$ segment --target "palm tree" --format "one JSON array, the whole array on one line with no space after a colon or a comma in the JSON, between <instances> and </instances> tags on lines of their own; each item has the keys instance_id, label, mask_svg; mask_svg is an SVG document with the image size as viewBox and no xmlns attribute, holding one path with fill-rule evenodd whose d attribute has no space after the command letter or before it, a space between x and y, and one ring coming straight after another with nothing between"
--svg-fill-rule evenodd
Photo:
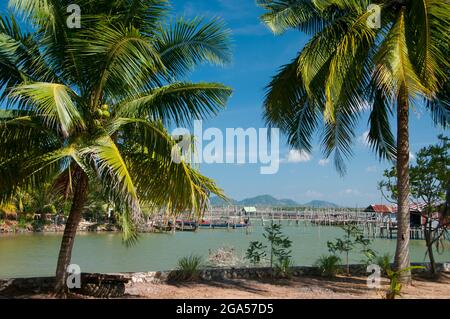
<instances>
[{"instance_id":1,"label":"palm tree","mask_svg":"<svg viewBox=\"0 0 450 319\"><path fill-rule=\"evenodd\" d=\"M224 64L230 60L229 33L219 20L206 21L179 19L168 23L169 3L163 0L77 0L82 12L82 29L71 29L66 25L67 0L10 0L9 5L14 14L0 19L0 71L1 101L7 104L0 127L0 198L7 198L19 187L37 188L52 180L55 190L69 197L72 202L61 244L56 273L56 292L64 292L74 239L86 200L89 184L94 181L101 185L103 193L121 214L120 220L124 241L129 244L137 240L136 227L142 216L141 205L174 213L185 210L200 214L204 211L209 192L224 196L215 183L184 162L176 165L170 157L175 141L165 129L165 125L186 124L192 119L216 114L226 103L232 90L220 83L193 83L185 80L191 70L201 63ZM27 31L23 30L16 19L18 15L30 21Z\"/></svg>"},{"instance_id":2,"label":"palm tree","mask_svg":"<svg viewBox=\"0 0 450 319\"><path fill-rule=\"evenodd\" d=\"M295 148L311 151L311 142L314 132L321 128L321 145L326 158L334 153L334 164L341 174L346 173L345 159L352 155L351 145L355 137L355 128L362 112L370 111L368 142L381 159L396 160L398 175L398 235L395 262L397 269L409 267L409 175L408 171L409 153L409 138L408 119L410 106L414 103L423 102L430 111L435 122L447 128L449 121L449 64L447 59L449 52L449 27L450 5L447 1L429 0L282 0L257 0L266 11L261 18L274 33L282 33L291 28L299 29L312 37L293 61L282 68L269 85L265 103L265 117L269 125L278 127L287 135L289 144ZM367 22L373 17L373 11L367 9L370 4L377 4L380 9L381 27L377 29ZM389 118L395 108L397 112L397 142L391 130ZM402 281L410 281L410 273L404 271ZM319 126L319 119L322 116L324 120Z\"/></svg>"}]
</instances>

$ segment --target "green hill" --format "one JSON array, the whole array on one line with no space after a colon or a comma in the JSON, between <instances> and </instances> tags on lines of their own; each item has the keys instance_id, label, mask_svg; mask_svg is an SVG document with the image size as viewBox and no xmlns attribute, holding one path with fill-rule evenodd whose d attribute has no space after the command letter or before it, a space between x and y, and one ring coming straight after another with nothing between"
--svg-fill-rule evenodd
<instances>
[{"instance_id":1,"label":"green hill","mask_svg":"<svg viewBox=\"0 0 450 319\"><path fill-rule=\"evenodd\" d=\"M222 199L215 196L211 197L210 202L212 206L224 206L228 205L247 206L259 206L282 207L303 207L326 208L338 208L338 205L330 202L325 201L315 200L309 202L305 204L301 204L291 199L278 199L270 195L262 195L249 198L247 198L239 201L232 199L229 200L229 204Z\"/></svg>"}]
</instances>

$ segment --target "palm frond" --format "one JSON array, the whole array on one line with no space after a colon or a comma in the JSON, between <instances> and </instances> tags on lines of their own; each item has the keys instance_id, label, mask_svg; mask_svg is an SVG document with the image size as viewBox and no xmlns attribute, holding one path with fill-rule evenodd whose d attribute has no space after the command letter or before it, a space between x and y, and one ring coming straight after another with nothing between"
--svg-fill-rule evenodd
<instances>
[{"instance_id":1,"label":"palm frond","mask_svg":"<svg viewBox=\"0 0 450 319\"><path fill-rule=\"evenodd\" d=\"M0 163L0 172L4 178L0 182L0 199L4 199L13 194L17 187L38 189L42 187L57 174L67 164L71 157L75 155L75 151L73 146L68 146L46 152L28 152L26 159L12 156Z\"/></svg>"},{"instance_id":2,"label":"palm frond","mask_svg":"<svg viewBox=\"0 0 450 319\"><path fill-rule=\"evenodd\" d=\"M346 166L345 161L351 157L353 153L351 146L355 137L354 131L356 127L356 124L360 114L351 109L346 108L344 105L335 110L335 119L333 122L325 121L322 137L322 145L325 158L328 158L334 151L334 164L338 172L342 175L346 175Z\"/></svg>"},{"instance_id":3,"label":"palm frond","mask_svg":"<svg viewBox=\"0 0 450 319\"><path fill-rule=\"evenodd\" d=\"M117 96L126 96L134 94L140 91L147 81L149 76L165 68L156 49L149 39L141 35L138 29L120 24L111 25L107 20L100 19L95 26L84 31L78 31L78 38L74 39L70 51L75 53L80 58L86 73L91 75L98 74L92 84L95 93L94 98L94 104L101 102L103 98L110 99L111 103L115 101Z\"/></svg>"},{"instance_id":4,"label":"palm frond","mask_svg":"<svg viewBox=\"0 0 450 319\"><path fill-rule=\"evenodd\" d=\"M295 1L285 0L257 0L258 5L268 11L262 15L260 19L276 34L282 33L291 28L297 28L309 34L313 34L323 29L328 22L325 18L326 13L319 10L312 1L306 0L299 0Z\"/></svg>"},{"instance_id":5,"label":"palm frond","mask_svg":"<svg viewBox=\"0 0 450 319\"><path fill-rule=\"evenodd\" d=\"M4 88L0 97L0 101L4 101L12 88L16 85L25 81L52 81L58 78L52 71L39 50L39 45L31 35L23 31L15 17L12 15L8 17L0 17L0 87Z\"/></svg>"},{"instance_id":6,"label":"palm frond","mask_svg":"<svg viewBox=\"0 0 450 319\"><path fill-rule=\"evenodd\" d=\"M374 93L372 109L369 118L369 122L370 128L368 136L368 142L371 147L377 154L380 159L387 159L393 161L396 157L396 142L390 127L389 116L393 111L389 108L389 103L383 95L381 91L378 90Z\"/></svg>"},{"instance_id":7,"label":"palm frond","mask_svg":"<svg viewBox=\"0 0 450 319\"><path fill-rule=\"evenodd\" d=\"M5 115L0 122L0 149L3 149L0 153L0 162L7 161L14 159L22 162L24 158L30 157L34 154L45 153L60 147L61 145L61 141L57 135L51 130L42 125L42 119L32 116L13 116L18 111L9 111L10 115Z\"/></svg>"},{"instance_id":8,"label":"palm frond","mask_svg":"<svg viewBox=\"0 0 450 319\"><path fill-rule=\"evenodd\" d=\"M369 0L311 0L317 8L322 11L328 9L332 9L337 10L335 9L347 10L351 12L356 12L360 14L365 11L366 11L369 4L374 3Z\"/></svg>"},{"instance_id":9,"label":"palm frond","mask_svg":"<svg viewBox=\"0 0 450 319\"><path fill-rule=\"evenodd\" d=\"M117 113L119 116L142 117L148 117L154 120L161 120L165 122L173 121L177 124L184 124L188 123L194 119L198 119L214 115L225 106L228 99L232 92L230 88L218 83L187 83L180 82L173 83L142 93L118 106Z\"/></svg>"},{"instance_id":10,"label":"palm frond","mask_svg":"<svg viewBox=\"0 0 450 319\"><path fill-rule=\"evenodd\" d=\"M16 84L27 79L29 77L18 68L17 59L17 52L21 44L9 35L3 32L5 28L3 27L8 23L3 17L0 21L0 28L2 29L0 35L0 87L9 86L7 87L12 87Z\"/></svg>"},{"instance_id":11,"label":"palm frond","mask_svg":"<svg viewBox=\"0 0 450 319\"><path fill-rule=\"evenodd\" d=\"M441 90L441 84L448 80L448 75L446 71L450 66L448 59L450 36L448 31L450 28L448 17L450 13L450 4L444 1L426 0L412 1L410 6L406 7L405 16L405 30L406 42L408 46L408 51L411 63L424 86L430 91L430 95L434 95Z\"/></svg>"},{"instance_id":12,"label":"palm frond","mask_svg":"<svg viewBox=\"0 0 450 319\"><path fill-rule=\"evenodd\" d=\"M124 144L124 150L131 149L145 151L159 154L161 158L165 157L165 161L172 161L172 147L174 146L174 142L171 137L167 134L166 130L161 122L157 121L150 121L140 118L115 118L110 122L106 128L106 132L111 136L116 135L120 135L125 142L118 145Z\"/></svg>"},{"instance_id":13,"label":"palm frond","mask_svg":"<svg viewBox=\"0 0 450 319\"><path fill-rule=\"evenodd\" d=\"M425 105L430 110L431 116L433 120L436 125L440 125L442 128L447 129L450 125L450 82L446 81L443 85L443 89L437 94L436 98L426 101Z\"/></svg>"},{"instance_id":14,"label":"palm frond","mask_svg":"<svg viewBox=\"0 0 450 319\"><path fill-rule=\"evenodd\" d=\"M180 19L170 25L160 25L155 36L155 45L168 72L170 77L178 79L184 76L190 71L200 64L205 63L209 63L217 65L224 65L230 62L231 58L230 41L230 31L226 29L223 21L216 19L206 22L201 19L195 18L190 20L184 19Z\"/></svg>"},{"instance_id":15,"label":"palm frond","mask_svg":"<svg viewBox=\"0 0 450 319\"><path fill-rule=\"evenodd\" d=\"M176 142L167 132L161 123L138 119L117 119L114 132L119 132L127 142L117 144L126 159L131 174L135 179L135 185L141 199L150 207L158 208L165 207L167 211L174 214L184 211L192 211L199 216L206 208L210 192L224 197L223 192L217 187L213 181L205 177L185 162L177 163L173 161L173 152Z\"/></svg>"},{"instance_id":16,"label":"palm frond","mask_svg":"<svg viewBox=\"0 0 450 319\"><path fill-rule=\"evenodd\" d=\"M126 25L131 25L146 35L154 35L159 23L166 17L170 8L170 4L168 0L146 0L118 1L116 0L114 4L120 14L114 14L113 19L116 19Z\"/></svg>"},{"instance_id":17,"label":"palm frond","mask_svg":"<svg viewBox=\"0 0 450 319\"><path fill-rule=\"evenodd\" d=\"M302 52L299 61L299 72L302 76L310 99L325 103L324 116L326 121L334 121L334 110L336 105L340 103L352 103L355 110L365 100L361 95L365 93L360 89L368 84L370 71L365 63L359 63L359 61L368 61L370 50L376 38L376 33L368 27L366 22L370 13L364 11L362 14L338 19L325 29L306 46Z\"/></svg>"},{"instance_id":18,"label":"palm frond","mask_svg":"<svg viewBox=\"0 0 450 319\"><path fill-rule=\"evenodd\" d=\"M122 208L125 214L132 214L128 217L136 224L141 220L141 210L137 194L136 189L126 163L115 143L107 134L97 140L92 144L80 150L80 157L86 158L86 161L91 162L95 167L98 172L102 187L109 196L111 200Z\"/></svg>"},{"instance_id":19,"label":"palm frond","mask_svg":"<svg viewBox=\"0 0 450 319\"><path fill-rule=\"evenodd\" d=\"M383 90L383 93L391 98L395 98L402 87L408 97L414 97L418 95L428 96L430 92L421 82L411 62L405 35L405 9L400 9L395 22L381 45L375 57L376 68L374 76L379 89Z\"/></svg>"},{"instance_id":20,"label":"palm frond","mask_svg":"<svg viewBox=\"0 0 450 319\"><path fill-rule=\"evenodd\" d=\"M311 138L317 127L319 109L313 103L309 103L301 78L297 73L298 59L297 57L290 64L283 66L268 86L266 96L264 103L264 117L267 124L271 127L277 127L288 136L288 142L293 148L310 152L312 151Z\"/></svg>"},{"instance_id":21,"label":"palm frond","mask_svg":"<svg viewBox=\"0 0 450 319\"><path fill-rule=\"evenodd\" d=\"M159 208L164 207L166 212L174 215L185 211L193 213L197 218L201 216L207 208L209 197L211 193L215 194L221 197L225 197L222 190L210 179L200 174L197 170L183 162L178 164L172 161L168 161L166 156L162 156L145 152L134 152L128 154L130 170L136 178L136 184L139 191L140 197L149 207Z\"/></svg>"},{"instance_id":22,"label":"palm frond","mask_svg":"<svg viewBox=\"0 0 450 319\"><path fill-rule=\"evenodd\" d=\"M53 9L52 4L53 6L53 0L9 0L8 5L9 8L22 15L24 18L32 20L39 23L44 23L45 21L49 22L53 21L52 14Z\"/></svg>"},{"instance_id":23,"label":"palm frond","mask_svg":"<svg viewBox=\"0 0 450 319\"><path fill-rule=\"evenodd\" d=\"M47 125L58 129L64 136L68 136L69 132L76 127L86 127L73 99L76 95L71 89L63 85L54 83L39 83L23 84L15 86L10 96L15 100L19 102L21 109L30 110L35 114L43 117Z\"/></svg>"},{"instance_id":24,"label":"palm frond","mask_svg":"<svg viewBox=\"0 0 450 319\"><path fill-rule=\"evenodd\" d=\"M83 9L83 14L84 20L89 19L92 17L104 16L113 24L120 24L133 27L140 30L143 35L152 36L155 32L160 24L167 16L171 7L169 0L129 0L125 1L121 0L98 0L94 1L88 0L80 0L77 2Z\"/></svg>"}]
</instances>

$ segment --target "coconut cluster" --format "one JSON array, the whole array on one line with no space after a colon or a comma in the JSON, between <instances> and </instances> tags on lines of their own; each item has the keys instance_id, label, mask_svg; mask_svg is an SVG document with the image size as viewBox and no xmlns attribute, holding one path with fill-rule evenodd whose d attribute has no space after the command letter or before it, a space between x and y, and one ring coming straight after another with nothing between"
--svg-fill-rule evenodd
<instances>
[{"instance_id":1,"label":"coconut cluster","mask_svg":"<svg viewBox=\"0 0 450 319\"><path fill-rule=\"evenodd\" d=\"M107 104L103 104L103 105L95 110L95 115L96 119L95 122L98 126L99 125L101 124L101 120L108 119L110 116L109 107Z\"/></svg>"}]
</instances>

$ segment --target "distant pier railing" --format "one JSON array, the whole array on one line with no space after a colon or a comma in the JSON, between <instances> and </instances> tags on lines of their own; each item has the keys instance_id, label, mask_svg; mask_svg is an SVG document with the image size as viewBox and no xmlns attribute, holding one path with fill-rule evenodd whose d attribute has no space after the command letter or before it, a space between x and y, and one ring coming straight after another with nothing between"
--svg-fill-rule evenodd
<instances>
[{"instance_id":1,"label":"distant pier railing","mask_svg":"<svg viewBox=\"0 0 450 319\"><path fill-rule=\"evenodd\" d=\"M364 234L368 237L375 238L396 238L397 234L397 228L396 223L389 220L378 218L377 214L370 212L366 212L356 209L335 208L323 209L312 208L298 209L275 208L265 207L258 207L256 211L245 211L242 207L232 206L226 206L224 207L210 207L202 218L203 220L214 221L231 221L230 224L243 220L248 219L253 226L264 226L276 222L280 223L284 221L289 225L318 226L340 226L348 224L354 224L358 225L364 230ZM424 239L424 230L422 225L415 227L411 227L410 234L411 239ZM160 224L166 222L171 219L161 215L153 217L153 223ZM189 219L189 214L182 214L181 219Z\"/></svg>"}]
</instances>

